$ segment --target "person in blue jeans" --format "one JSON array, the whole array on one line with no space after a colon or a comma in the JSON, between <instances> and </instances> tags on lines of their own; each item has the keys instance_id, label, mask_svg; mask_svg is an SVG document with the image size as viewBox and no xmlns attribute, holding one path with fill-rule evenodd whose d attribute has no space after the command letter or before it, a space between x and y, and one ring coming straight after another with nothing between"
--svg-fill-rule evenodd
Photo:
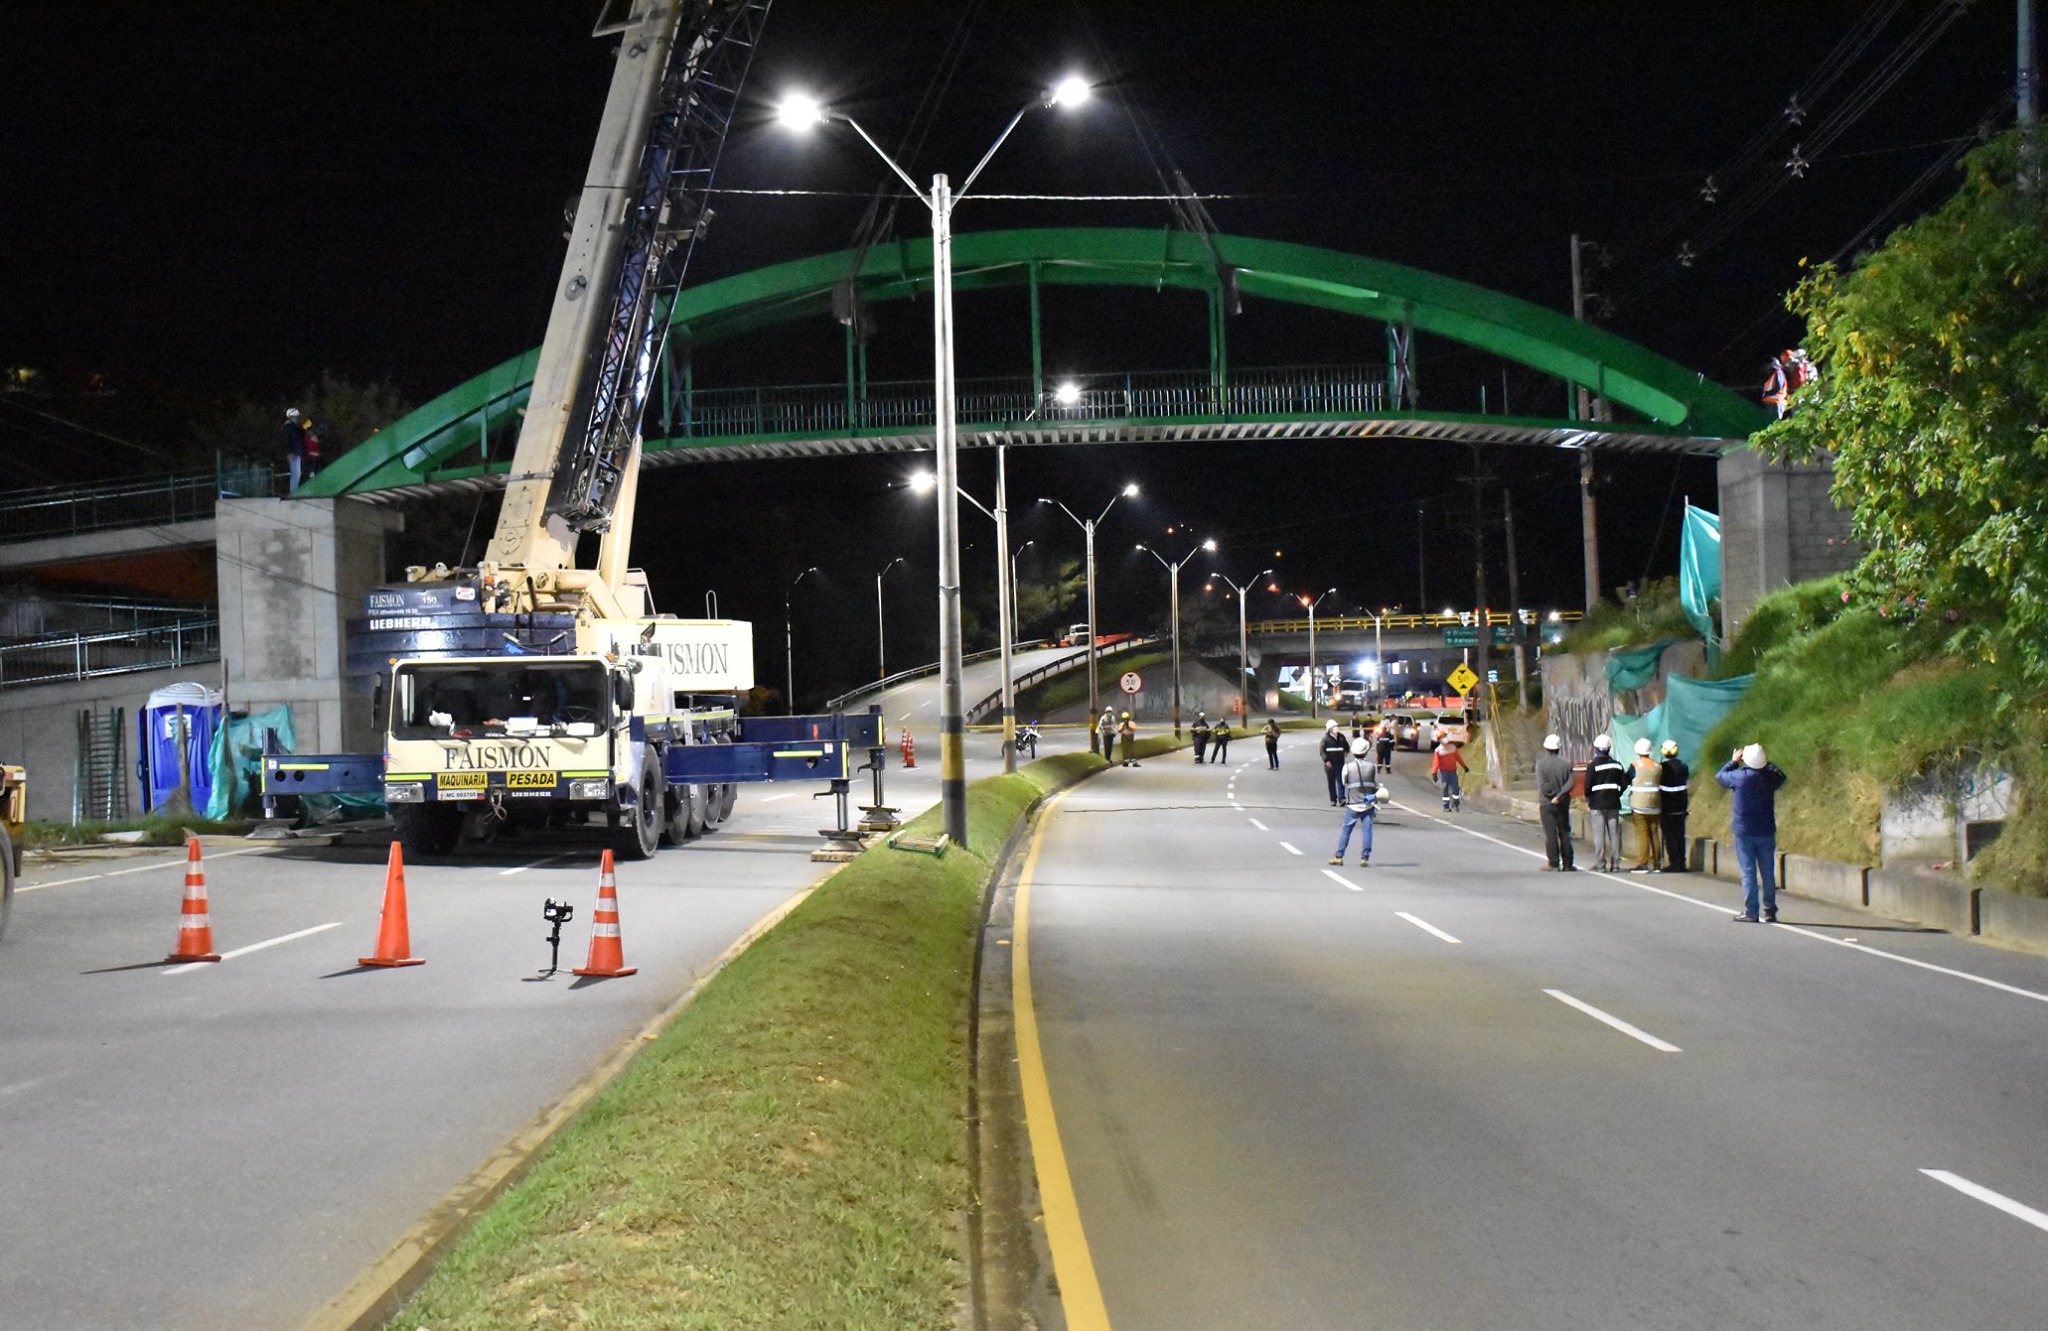
<instances>
[{"instance_id":1,"label":"person in blue jeans","mask_svg":"<svg viewBox=\"0 0 2048 1331\"><path fill-rule=\"evenodd\" d=\"M1732 827L1745 897L1743 912L1733 917L1736 922L1776 922L1775 839L1775 793L1787 781L1786 773L1770 762L1763 744L1753 743L1735 752L1729 762L1717 774L1717 782L1731 791L1733 806Z\"/></svg>"},{"instance_id":2,"label":"person in blue jeans","mask_svg":"<svg viewBox=\"0 0 2048 1331\"><path fill-rule=\"evenodd\" d=\"M1334 855L1329 862L1333 865L1342 865L1355 826L1362 832L1359 867L1368 867L1373 846L1373 826L1380 788L1377 782L1375 766L1370 759L1371 747L1367 739L1360 737L1351 742L1350 757L1342 763L1338 774L1344 817Z\"/></svg>"}]
</instances>

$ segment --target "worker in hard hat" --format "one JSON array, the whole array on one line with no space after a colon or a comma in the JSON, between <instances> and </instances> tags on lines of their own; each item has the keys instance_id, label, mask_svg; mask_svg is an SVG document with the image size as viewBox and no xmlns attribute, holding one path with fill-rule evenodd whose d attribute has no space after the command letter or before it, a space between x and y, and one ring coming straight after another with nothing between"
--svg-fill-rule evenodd
<instances>
[{"instance_id":1,"label":"worker in hard hat","mask_svg":"<svg viewBox=\"0 0 2048 1331\"><path fill-rule=\"evenodd\" d=\"M1627 781L1627 770L1613 755L1611 737L1603 732L1592 740L1594 752L1586 771L1586 790L1589 830L1596 871L1619 872L1622 851L1621 818L1622 795Z\"/></svg>"},{"instance_id":2,"label":"worker in hard hat","mask_svg":"<svg viewBox=\"0 0 2048 1331\"><path fill-rule=\"evenodd\" d=\"M1680 746L1676 741L1667 739L1661 746L1660 781L1660 822L1666 857L1665 872L1682 873L1689 870L1686 830L1689 800L1690 767L1680 758Z\"/></svg>"},{"instance_id":3,"label":"worker in hard hat","mask_svg":"<svg viewBox=\"0 0 2048 1331\"><path fill-rule=\"evenodd\" d=\"M1571 763L1563 757L1561 737L1553 732L1543 740L1544 753L1536 760L1535 769L1539 808L1544 837L1546 863L1544 871L1573 871L1575 867L1570 822L1570 806L1574 791L1574 773Z\"/></svg>"},{"instance_id":4,"label":"worker in hard hat","mask_svg":"<svg viewBox=\"0 0 2048 1331\"><path fill-rule=\"evenodd\" d=\"M1124 757L1121 765L1127 767L1136 767L1140 765L1135 759L1134 746L1136 738L1136 728L1131 712L1125 711L1121 715L1118 727L1118 735Z\"/></svg>"},{"instance_id":5,"label":"worker in hard hat","mask_svg":"<svg viewBox=\"0 0 2048 1331\"><path fill-rule=\"evenodd\" d=\"M1364 736L1349 740L1348 757L1339 765L1340 796L1344 814L1334 854L1328 863L1341 866L1355 827L1362 832L1359 867L1368 867L1373 846L1373 826L1377 806L1383 798L1383 788L1378 784L1376 768L1371 759L1371 745Z\"/></svg>"},{"instance_id":6,"label":"worker in hard hat","mask_svg":"<svg viewBox=\"0 0 2048 1331\"><path fill-rule=\"evenodd\" d=\"M1655 872L1663 860L1661 822L1661 765L1653 753L1653 742L1646 736L1636 742L1629 789L1630 818L1638 833L1638 858L1629 871L1636 873Z\"/></svg>"}]
</instances>

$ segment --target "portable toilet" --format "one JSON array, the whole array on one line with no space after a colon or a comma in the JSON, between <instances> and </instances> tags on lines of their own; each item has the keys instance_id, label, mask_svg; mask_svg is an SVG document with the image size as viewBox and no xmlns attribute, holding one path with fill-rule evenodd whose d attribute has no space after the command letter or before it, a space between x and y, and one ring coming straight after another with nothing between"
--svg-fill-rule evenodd
<instances>
[{"instance_id":1,"label":"portable toilet","mask_svg":"<svg viewBox=\"0 0 2048 1331\"><path fill-rule=\"evenodd\" d=\"M179 789L181 774L190 781L189 808L203 816L211 806L216 775L211 758L216 735L225 722L222 692L196 683L177 683L151 692L139 716L138 768L145 812L153 811L171 799ZM184 736L184 758L180 758L179 739Z\"/></svg>"}]
</instances>

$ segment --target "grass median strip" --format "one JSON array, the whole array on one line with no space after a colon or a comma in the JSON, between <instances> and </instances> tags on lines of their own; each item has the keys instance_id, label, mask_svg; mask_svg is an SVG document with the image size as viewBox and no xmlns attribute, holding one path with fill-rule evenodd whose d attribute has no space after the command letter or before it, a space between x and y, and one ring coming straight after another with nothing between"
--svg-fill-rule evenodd
<instances>
[{"instance_id":1,"label":"grass median strip","mask_svg":"<svg viewBox=\"0 0 2048 1331\"><path fill-rule=\"evenodd\" d=\"M970 852L955 848L938 858L871 847L729 965L460 1240L390 1326L406 1328L734 1328L950 1328L967 1285L956 1218L971 1205L963 1112L968 1078L967 1021L981 894L995 854L1031 803L1100 759L1069 753L968 787ZM910 823L912 835L939 831L936 809Z\"/></svg>"}]
</instances>

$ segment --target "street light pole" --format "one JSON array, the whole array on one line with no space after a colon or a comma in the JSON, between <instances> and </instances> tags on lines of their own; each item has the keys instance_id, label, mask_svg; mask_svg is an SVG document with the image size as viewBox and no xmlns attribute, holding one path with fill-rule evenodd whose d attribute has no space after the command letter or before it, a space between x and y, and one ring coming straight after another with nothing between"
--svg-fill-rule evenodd
<instances>
[{"instance_id":1,"label":"street light pole","mask_svg":"<svg viewBox=\"0 0 2048 1331\"><path fill-rule=\"evenodd\" d=\"M1119 498L1135 496L1138 492L1137 483L1128 483L1118 494L1113 496L1094 519L1082 519L1061 501L1043 497L1038 498L1039 504L1055 504L1083 529L1085 540L1086 589L1088 610L1088 656L1087 663L1089 714L1091 725L1099 709L1099 683L1097 679L1098 635L1096 605L1096 570L1094 548L1094 537L1097 524L1103 520Z\"/></svg>"},{"instance_id":2,"label":"street light pole","mask_svg":"<svg viewBox=\"0 0 2048 1331\"><path fill-rule=\"evenodd\" d=\"M1004 774L1015 773L1015 691L1013 673L1012 640L1014 636L1010 604L1009 562L998 553L998 617L1000 669L1002 678L1001 694ZM1007 547L1006 466L1003 455L1006 450L999 447L997 505L993 511L962 489L958 494L996 523L999 551ZM911 479L912 487L922 493L936 487L936 477L930 473L920 473Z\"/></svg>"},{"instance_id":3,"label":"street light pole","mask_svg":"<svg viewBox=\"0 0 2048 1331\"><path fill-rule=\"evenodd\" d=\"M1009 554L1010 582L1012 599L1011 618L1013 632L1021 636L1021 585L1018 570L1017 561L1023 550L1035 544L1035 539L1026 541Z\"/></svg>"},{"instance_id":4,"label":"street light pole","mask_svg":"<svg viewBox=\"0 0 2048 1331\"><path fill-rule=\"evenodd\" d=\"M1247 603L1248 591L1262 579L1271 575L1275 571L1269 567L1241 586L1219 573L1212 572L1210 576L1222 580L1236 592L1239 604L1240 690L1240 724L1249 727L1247 681L1249 673L1248 651Z\"/></svg>"},{"instance_id":5,"label":"street light pole","mask_svg":"<svg viewBox=\"0 0 2048 1331\"><path fill-rule=\"evenodd\" d=\"M785 591L786 669L786 715L794 715L793 654L793 618L790 598L795 588L808 574L820 571L815 566L804 569Z\"/></svg>"},{"instance_id":6,"label":"street light pole","mask_svg":"<svg viewBox=\"0 0 2048 1331\"><path fill-rule=\"evenodd\" d=\"M1180 738L1182 711L1182 676L1181 665L1179 576L1181 569L1199 553L1215 551L1215 541L1206 540L1177 562L1169 561L1149 546L1140 543L1136 548L1150 554L1168 570L1170 577L1170 627L1173 665L1172 716L1175 739Z\"/></svg>"},{"instance_id":7,"label":"street light pole","mask_svg":"<svg viewBox=\"0 0 2048 1331\"><path fill-rule=\"evenodd\" d=\"M1315 612L1322 599L1335 592L1337 588L1333 587L1311 600L1305 594L1299 599L1308 609L1309 633L1309 694L1311 702L1311 720L1319 716L1319 677L1317 673Z\"/></svg>"},{"instance_id":8,"label":"street light pole","mask_svg":"<svg viewBox=\"0 0 2048 1331\"><path fill-rule=\"evenodd\" d=\"M831 118L845 122L928 207L933 220L932 277L934 295L935 445L938 494L938 558L941 799L943 829L950 839L963 847L967 845L959 599L959 548L957 524L957 406L954 375L953 294L950 217L956 199L944 174L935 174L928 195L851 116L829 115L808 97L792 97L785 100L778 114L786 125L799 129ZM1087 100L1091 90L1084 80L1070 76L1047 96L1022 106L962 183L958 197L964 197L976 179L1027 113L1036 107L1075 106Z\"/></svg>"},{"instance_id":9,"label":"street light pole","mask_svg":"<svg viewBox=\"0 0 2048 1331\"><path fill-rule=\"evenodd\" d=\"M878 679L886 679L886 647L882 587L883 578L896 564L904 562L906 557L896 557L876 575L877 596L878 648Z\"/></svg>"}]
</instances>

